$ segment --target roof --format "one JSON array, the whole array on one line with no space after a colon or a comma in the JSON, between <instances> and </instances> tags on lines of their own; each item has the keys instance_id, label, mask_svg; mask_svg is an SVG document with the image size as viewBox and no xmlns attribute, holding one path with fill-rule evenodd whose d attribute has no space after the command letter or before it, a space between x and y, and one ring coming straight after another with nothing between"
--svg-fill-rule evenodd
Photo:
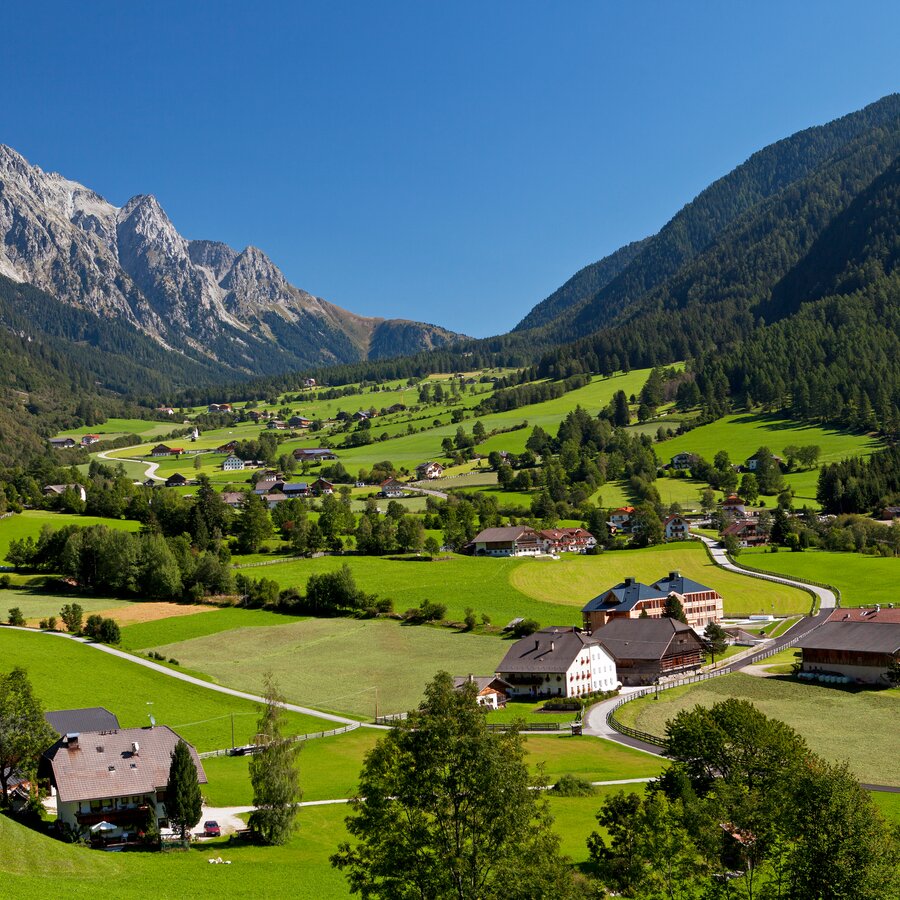
<instances>
[{"instance_id":1,"label":"roof","mask_svg":"<svg viewBox=\"0 0 900 900\"><path fill-rule=\"evenodd\" d=\"M674 571L669 573L666 577L660 579L654 583L654 587L663 592L667 595L674 592L680 595L705 592L715 592L713 588L704 585L681 575L680 572Z\"/></svg>"},{"instance_id":2,"label":"roof","mask_svg":"<svg viewBox=\"0 0 900 900\"><path fill-rule=\"evenodd\" d=\"M119 723L115 715L103 707L91 707L89 708L49 711L44 714L45 720L61 735L85 732L110 730L119 728Z\"/></svg>"},{"instance_id":3,"label":"roof","mask_svg":"<svg viewBox=\"0 0 900 900\"><path fill-rule=\"evenodd\" d=\"M655 599L659 599L661 595L659 589L653 588L639 582L632 578L626 578L625 580L589 601L582 609L583 613L603 609L613 609L621 611L627 611L633 609L639 602Z\"/></svg>"},{"instance_id":4,"label":"roof","mask_svg":"<svg viewBox=\"0 0 900 900\"><path fill-rule=\"evenodd\" d=\"M460 689L466 684L470 682L474 683L478 694L490 687L495 686L502 689L510 688L512 686L503 679L496 675L482 676L453 676L454 689Z\"/></svg>"},{"instance_id":5,"label":"roof","mask_svg":"<svg viewBox=\"0 0 900 900\"><path fill-rule=\"evenodd\" d=\"M493 543L494 542L511 542L516 540L525 535L534 535L535 533L533 529L527 526L507 526L503 527L495 527L482 530L474 539L475 542Z\"/></svg>"},{"instance_id":6,"label":"roof","mask_svg":"<svg viewBox=\"0 0 900 900\"><path fill-rule=\"evenodd\" d=\"M884 622L846 621L828 621L800 639L797 645L803 649L838 650L886 654L895 654L900 652L900 623Z\"/></svg>"},{"instance_id":7,"label":"roof","mask_svg":"<svg viewBox=\"0 0 900 900\"><path fill-rule=\"evenodd\" d=\"M143 794L166 786L172 753L179 739L178 735L167 726L84 732L80 733L76 747L69 747L62 738L44 754L52 766L53 778L61 802ZM208 782L195 749L189 745L200 783ZM132 751L132 743L138 743L138 753Z\"/></svg>"},{"instance_id":8,"label":"roof","mask_svg":"<svg viewBox=\"0 0 900 900\"><path fill-rule=\"evenodd\" d=\"M596 638L571 627L548 627L515 642L508 651L497 669L497 673L557 673L566 671L578 655L585 647L601 643Z\"/></svg>"},{"instance_id":9,"label":"roof","mask_svg":"<svg viewBox=\"0 0 900 900\"><path fill-rule=\"evenodd\" d=\"M633 506L625 506L614 509L612 514L621 513L634 513L635 509Z\"/></svg>"},{"instance_id":10,"label":"roof","mask_svg":"<svg viewBox=\"0 0 900 900\"><path fill-rule=\"evenodd\" d=\"M593 636L618 660L623 659L658 660L664 657L673 639L677 636L689 638L689 644L700 647L700 642L694 631L687 625L677 620L663 617L630 619L626 618L614 618L601 629L595 632Z\"/></svg>"},{"instance_id":11,"label":"roof","mask_svg":"<svg viewBox=\"0 0 900 900\"><path fill-rule=\"evenodd\" d=\"M285 482L282 489L284 493L308 492L309 486L307 482Z\"/></svg>"},{"instance_id":12,"label":"roof","mask_svg":"<svg viewBox=\"0 0 900 900\"><path fill-rule=\"evenodd\" d=\"M229 504L243 502L247 495L243 492L238 491L236 492L222 492L221 497L224 503Z\"/></svg>"},{"instance_id":13,"label":"roof","mask_svg":"<svg viewBox=\"0 0 900 900\"><path fill-rule=\"evenodd\" d=\"M737 495L732 494L722 502L724 506L735 505L745 505L745 501Z\"/></svg>"},{"instance_id":14,"label":"roof","mask_svg":"<svg viewBox=\"0 0 900 900\"><path fill-rule=\"evenodd\" d=\"M870 623L900 623L900 608L893 608L876 607L872 608L838 608L831 613L827 622L849 622L864 621Z\"/></svg>"}]
</instances>

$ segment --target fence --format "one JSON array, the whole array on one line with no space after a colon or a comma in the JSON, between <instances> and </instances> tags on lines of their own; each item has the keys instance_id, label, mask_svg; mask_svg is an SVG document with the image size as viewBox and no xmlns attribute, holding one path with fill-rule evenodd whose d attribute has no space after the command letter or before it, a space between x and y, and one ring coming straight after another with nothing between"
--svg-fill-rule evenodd
<instances>
[{"instance_id":1,"label":"fence","mask_svg":"<svg viewBox=\"0 0 900 900\"><path fill-rule=\"evenodd\" d=\"M408 717L408 713L404 712L378 716L375 719L375 724L384 725L389 725L395 722L404 720Z\"/></svg>"},{"instance_id":2,"label":"fence","mask_svg":"<svg viewBox=\"0 0 900 900\"><path fill-rule=\"evenodd\" d=\"M559 731L562 726L557 722L541 722L539 723L525 723L521 728L522 731ZM503 732L519 728L516 724L509 723L503 724L489 724L486 726L488 731L493 732Z\"/></svg>"},{"instance_id":3,"label":"fence","mask_svg":"<svg viewBox=\"0 0 900 900\"><path fill-rule=\"evenodd\" d=\"M198 754L201 759L222 756L251 755L263 749L261 745L249 744L239 747L222 749L204 752ZM360 727L360 723L353 723L345 726L325 731L292 736L289 740L293 742L298 742L347 733Z\"/></svg>"},{"instance_id":4,"label":"fence","mask_svg":"<svg viewBox=\"0 0 900 900\"><path fill-rule=\"evenodd\" d=\"M805 589L814 596L813 612L815 612L815 602L818 601L818 596L808 588L803 588L804 584L813 585L830 591L835 595L837 608L842 606L842 595L840 589L832 585L808 579L798 580L791 580L782 574L751 566L744 562L737 562L728 555L729 561L739 568L746 570L751 577L767 576L764 580L774 580L780 583Z\"/></svg>"}]
</instances>

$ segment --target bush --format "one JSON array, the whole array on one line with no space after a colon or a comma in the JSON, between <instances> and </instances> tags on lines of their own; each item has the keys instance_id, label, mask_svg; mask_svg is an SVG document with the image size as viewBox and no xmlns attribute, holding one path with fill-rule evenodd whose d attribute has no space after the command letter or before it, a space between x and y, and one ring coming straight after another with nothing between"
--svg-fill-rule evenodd
<instances>
[{"instance_id":1,"label":"bush","mask_svg":"<svg viewBox=\"0 0 900 900\"><path fill-rule=\"evenodd\" d=\"M409 609L403 614L403 618L407 621L414 624L420 624L429 622L440 621L443 619L446 613L446 605L434 602L427 599L422 601L421 605L416 608Z\"/></svg>"},{"instance_id":2,"label":"bush","mask_svg":"<svg viewBox=\"0 0 900 900\"><path fill-rule=\"evenodd\" d=\"M20 627L25 625L25 619L20 608L18 607L9 608L8 617L8 624L12 626L18 626Z\"/></svg>"},{"instance_id":3,"label":"bush","mask_svg":"<svg viewBox=\"0 0 900 900\"><path fill-rule=\"evenodd\" d=\"M48 619L40 619L39 626L40 630L45 631L49 629Z\"/></svg>"},{"instance_id":4,"label":"bush","mask_svg":"<svg viewBox=\"0 0 900 900\"><path fill-rule=\"evenodd\" d=\"M12 582L10 574L3 574L0 578L0 588L4 589L8 589Z\"/></svg>"},{"instance_id":5,"label":"bush","mask_svg":"<svg viewBox=\"0 0 900 900\"><path fill-rule=\"evenodd\" d=\"M570 774L564 774L554 786L550 790L559 796L566 797L579 797L590 796L596 793L595 787L586 779Z\"/></svg>"},{"instance_id":6,"label":"bush","mask_svg":"<svg viewBox=\"0 0 900 900\"><path fill-rule=\"evenodd\" d=\"M540 623L533 619L529 618L524 618L515 624L511 630L513 637L520 638L531 635L540 630Z\"/></svg>"},{"instance_id":7,"label":"bush","mask_svg":"<svg viewBox=\"0 0 900 900\"><path fill-rule=\"evenodd\" d=\"M173 658L169 658L168 663L169 661L169 664L178 666L180 663L177 659Z\"/></svg>"},{"instance_id":8,"label":"bush","mask_svg":"<svg viewBox=\"0 0 900 900\"><path fill-rule=\"evenodd\" d=\"M57 627L57 620L55 616L50 616L47 620L47 626L48 630L55 631Z\"/></svg>"},{"instance_id":9,"label":"bush","mask_svg":"<svg viewBox=\"0 0 900 900\"><path fill-rule=\"evenodd\" d=\"M119 643L120 639L120 630L118 624L111 618L104 618L101 622L99 630L99 640L105 643L112 644Z\"/></svg>"},{"instance_id":10,"label":"bush","mask_svg":"<svg viewBox=\"0 0 900 900\"><path fill-rule=\"evenodd\" d=\"M470 607L466 607L464 621L466 630L470 631L475 628L477 621L475 611Z\"/></svg>"}]
</instances>

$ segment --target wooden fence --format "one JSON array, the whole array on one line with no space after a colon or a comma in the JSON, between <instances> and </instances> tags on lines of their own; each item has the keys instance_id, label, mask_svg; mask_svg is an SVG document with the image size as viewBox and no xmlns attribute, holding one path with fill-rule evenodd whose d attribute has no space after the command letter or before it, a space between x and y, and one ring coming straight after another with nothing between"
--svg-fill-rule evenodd
<instances>
[{"instance_id":1,"label":"wooden fence","mask_svg":"<svg viewBox=\"0 0 900 900\"><path fill-rule=\"evenodd\" d=\"M239 747L222 749L204 752L198 754L201 759L214 757L244 755L251 755L263 749L262 745L250 744ZM348 725L325 731L292 736L289 740L293 742L299 742L342 734L352 731L360 727L360 723L353 723Z\"/></svg>"}]
</instances>

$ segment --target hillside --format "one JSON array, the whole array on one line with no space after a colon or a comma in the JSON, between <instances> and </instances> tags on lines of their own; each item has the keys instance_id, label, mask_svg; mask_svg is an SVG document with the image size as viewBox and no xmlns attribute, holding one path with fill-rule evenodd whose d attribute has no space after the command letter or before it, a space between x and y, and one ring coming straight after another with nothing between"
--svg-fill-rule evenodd
<instances>
[{"instance_id":1,"label":"hillside","mask_svg":"<svg viewBox=\"0 0 900 900\"><path fill-rule=\"evenodd\" d=\"M389 320L356 315L294 286L263 251L252 246L239 251L215 241L188 241L178 232L154 196L138 195L119 208L84 186L55 173L45 173L10 148L0 144L0 275L41 288L68 305L87 310L151 338L159 345L200 363L212 363L237 375L270 374L322 363L339 363L431 349L454 339L455 334L435 326Z\"/></svg>"}]
</instances>

